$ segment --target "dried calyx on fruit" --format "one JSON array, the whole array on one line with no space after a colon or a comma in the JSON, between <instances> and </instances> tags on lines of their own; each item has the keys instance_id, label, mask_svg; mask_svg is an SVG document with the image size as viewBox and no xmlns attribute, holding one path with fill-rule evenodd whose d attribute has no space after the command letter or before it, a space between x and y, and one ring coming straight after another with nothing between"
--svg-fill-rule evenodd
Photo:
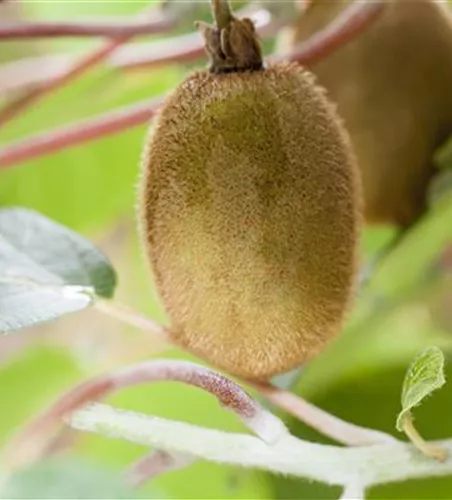
<instances>
[{"instance_id":1,"label":"dried calyx on fruit","mask_svg":"<svg viewBox=\"0 0 452 500\"><path fill-rule=\"evenodd\" d=\"M384 10L375 23L353 40L317 63L311 68L318 78L319 83L326 88L330 98L338 104L338 110L350 134L363 180L366 222L370 224L392 224L404 229L411 225L425 212L428 185L438 170L434 162L434 153L452 133L452 23L448 6L433 0L382 0ZM303 7L298 19L288 33L283 34L282 51L288 51L326 26L340 14L353 0L324 1L320 0L302 1Z\"/></svg>"},{"instance_id":2,"label":"dried calyx on fruit","mask_svg":"<svg viewBox=\"0 0 452 500\"><path fill-rule=\"evenodd\" d=\"M156 118L146 143L142 161L143 174L139 202L141 234L162 301L170 318L173 340L212 364L242 377L262 380L294 368L318 353L339 331L354 292L361 205L359 179L347 136L324 92L315 85L312 75L296 64L277 64L264 69L260 47L252 21L233 17L226 1L211 1L217 26L199 25L211 60L210 70L193 73L170 95Z\"/></svg>"},{"instance_id":3,"label":"dried calyx on fruit","mask_svg":"<svg viewBox=\"0 0 452 500\"><path fill-rule=\"evenodd\" d=\"M201 22L195 24L204 37L206 50L211 60L210 68L210 72L219 74L222 73L248 71L257 71L263 69L262 51L259 41L257 40L255 28L253 22L249 19L236 19L232 14L227 2L220 0L214 0L214 5L216 21L216 26L212 26L208 24Z\"/></svg>"}]
</instances>

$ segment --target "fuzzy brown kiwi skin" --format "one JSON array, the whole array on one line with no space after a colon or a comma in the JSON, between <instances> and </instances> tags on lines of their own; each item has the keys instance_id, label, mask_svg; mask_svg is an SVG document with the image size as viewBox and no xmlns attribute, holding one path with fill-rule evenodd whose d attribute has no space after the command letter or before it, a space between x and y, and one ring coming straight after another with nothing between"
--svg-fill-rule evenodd
<instances>
[{"instance_id":1,"label":"fuzzy brown kiwi skin","mask_svg":"<svg viewBox=\"0 0 452 500\"><path fill-rule=\"evenodd\" d=\"M279 64L263 70L215 75L201 71L187 78L170 96L157 117L147 141L142 163L142 179L139 204L142 236L155 277L157 288L170 319L173 340L215 366L245 378L263 380L294 368L315 355L339 332L354 291L361 207L359 177L348 139L333 108L310 74L295 64Z\"/></svg>"},{"instance_id":2,"label":"fuzzy brown kiwi skin","mask_svg":"<svg viewBox=\"0 0 452 500\"><path fill-rule=\"evenodd\" d=\"M338 109L351 136L363 180L366 222L370 224L392 224L402 228L411 226L426 209L427 186L437 171L433 159L435 151L452 133L452 30L451 16L446 7L431 0L385 0L383 13L375 23L355 39L310 68L317 76L319 84L326 88L331 99L338 104ZM313 0L294 26L289 38L286 32L286 49L306 39L336 17L351 0L339 0L332 2Z\"/></svg>"}]
</instances>

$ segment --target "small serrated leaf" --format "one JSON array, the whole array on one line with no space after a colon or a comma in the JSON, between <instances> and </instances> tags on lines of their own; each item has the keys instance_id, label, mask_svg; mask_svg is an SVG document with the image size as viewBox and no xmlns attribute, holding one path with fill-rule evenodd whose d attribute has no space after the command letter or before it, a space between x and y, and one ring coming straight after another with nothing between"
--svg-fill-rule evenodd
<instances>
[{"instance_id":1,"label":"small serrated leaf","mask_svg":"<svg viewBox=\"0 0 452 500\"><path fill-rule=\"evenodd\" d=\"M418 354L412 362L406 374L403 386L401 399L402 409L398 416L396 426L399 431L403 432L404 420L409 414L411 410L422 402L424 398L444 385L445 381L444 370L444 356L441 350L436 347L429 347Z\"/></svg>"},{"instance_id":2,"label":"small serrated leaf","mask_svg":"<svg viewBox=\"0 0 452 500\"><path fill-rule=\"evenodd\" d=\"M106 257L93 245L78 234L32 210L21 208L0 208L0 334L26 327L83 309L91 304L95 296L108 298L112 296L116 283L116 276L113 268Z\"/></svg>"}]
</instances>

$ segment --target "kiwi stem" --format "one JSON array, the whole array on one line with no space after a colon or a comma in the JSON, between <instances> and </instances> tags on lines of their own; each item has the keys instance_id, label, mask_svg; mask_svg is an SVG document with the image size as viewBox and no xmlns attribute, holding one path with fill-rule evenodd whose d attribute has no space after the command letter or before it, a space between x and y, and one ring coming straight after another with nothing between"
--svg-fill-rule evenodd
<instances>
[{"instance_id":1,"label":"kiwi stem","mask_svg":"<svg viewBox=\"0 0 452 500\"><path fill-rule=\"evenodd\" d=\"M223 29L227 28L230 22L232 21L233 17L229 2L228 0L211 0L211 5L213 17L218 29Z\"/></svg>"},{"instance_id":2,"label":"kiwi stem","mask_svg":"<svg viewBox=\"0 0 452 500\"><path fill-rule=\"evenodd\" d=\"M415 447L419 450L426 456L435 459L439 461L443 461L447 459L447 454L446 450L441 447L431 443L426 442L416 429L413 423L413 418L409 412L405 417L403 423L403 430Z\"/></svg>"},{"instance_id":3,"label":"kiwi stem","mask_svg":"<svg viewBox=\"0 0 452 500\"><path fill-rule=\"evenodd\" d=\"M395 438L382 432L355 425L342 420L324 411L292 393L283 390L269 384L258 383L251 381L244 381L244 383L252 387L274 404L296 417L322 434L340 443L352 446L359 446L378 443L396 442ZM127 307L110 300L99 300L96 304L97 309L121 321L151 333L159 340L171 343L170 333L163 327L155 323L147 317Z\"/></svg>"},{"instance_id":4,"label":"kiwi stem","mask_svg":"<svg viewBox=\"0 0 452 500\"><path fill-rule=\"evenodd\" d=\"M103 313L112 317L124 323L128 324L151 334L157 340L165 342L170 342L169 336L167 330L162 326L156 323L146 316L116 301L100 299L96 301L95 304L96 309Z\"/></svg>"},{"instance_id":5,"label":"kiwi stem","mask_svg":"<svg viewBox=\"0 0 452 500\"><path fill-rule=\"evenodd\" d=\"M392 436L383 432L359 426L345 421L319 408L293 393L284 390L270 384L252 383L254 382L245 382L257 390L272 403L300 420L323 435L345 445L352 446L361 446L386 443L385 444L397 442L397 440Z\"/></svg>"}]
</instances>

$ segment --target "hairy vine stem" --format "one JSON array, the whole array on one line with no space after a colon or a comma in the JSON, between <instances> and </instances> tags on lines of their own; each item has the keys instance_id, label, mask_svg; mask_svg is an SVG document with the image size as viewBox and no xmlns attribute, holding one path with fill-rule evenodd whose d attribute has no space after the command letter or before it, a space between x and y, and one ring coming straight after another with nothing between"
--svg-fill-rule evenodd
<instances>
[{"instance_id":1,"label":"hairy vine stem","mask_svg":"<svg viewBox=\"0 0 452 500\"><path fill-rule=\"evenodd\" d=\"M272 403L324 435L342 444L353 446L358 446L390 442L394 442L397 440L388 434L349 423L319 408L300 397L270 384L261 384L248 381L243 382L256 390ZM171 343L171 335L169 330L157 324L147 317L130 308L124 306L113 301L100 300L95 303L96 308L102 312L130 325L137 327L153 335L157 340Z\"/></svg>"},{"instance_id":2,"label":"hairy vine stem","mask_svg":"<svg viewBox=\"0 0 452 500\"><path fill-rule=\"evenodd\" d=\"M228 433L116 409L100 404L94 404L77 411L67 418L68 425L76 429L102 435L109 438L122 439L138 444L190 455L202 460L267 470L277 473L293 475L333 485L340 485L356 493L359 485L360 492L371 486L410 479L437 476L452 475L452 439L437 442L449 452L449 458L442 463L424 456L410 444L399 442L361 447L347 448L317 444L301 440L285 433L272 445L266 444L258 438L249 435Z\"/></svg>"}]
</instances>

